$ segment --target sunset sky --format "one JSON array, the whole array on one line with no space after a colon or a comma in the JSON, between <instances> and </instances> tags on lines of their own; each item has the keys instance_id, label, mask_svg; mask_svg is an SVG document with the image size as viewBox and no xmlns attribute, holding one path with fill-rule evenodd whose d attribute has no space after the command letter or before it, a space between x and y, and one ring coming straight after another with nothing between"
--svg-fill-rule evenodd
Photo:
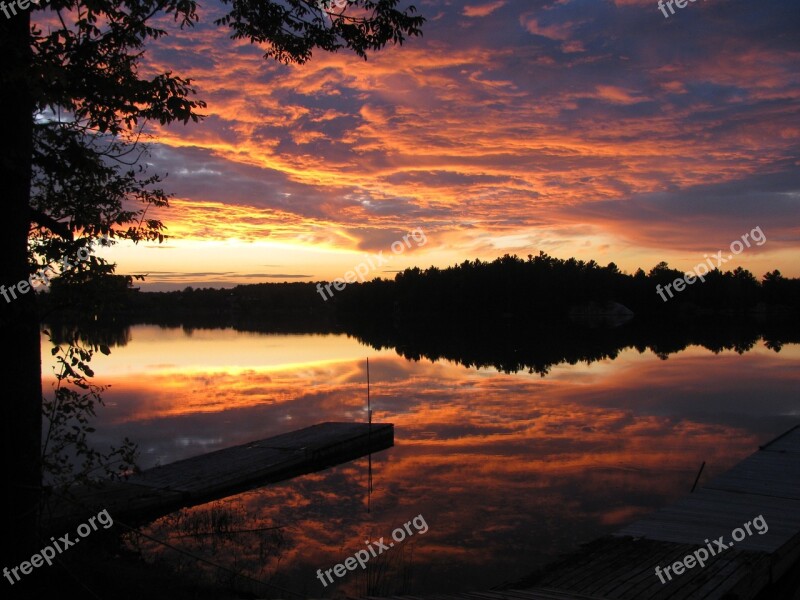
<instances>
[{"instance_id":1,"label":"sunset sky","mask_svg":"<svg viewBox=\"0 0 800 600\"><path fill-rule=\"evenodd\" d=\"M653 0L417 0L413 3L427 20L422 37L372 55L367 63L350 53L318 53L305 65L285 66L263 58L263 49L229 39L229 31L212 23L223 11L218 2L200 2L200 24L187 32L166 21L170 35L149 47L146 68L193 78L208 118L198 124L150 127L153 171L169 173L165 187L175 195L171 208L157 215L167 226L170 239L162 245L118 246L107 253L123 273L149 273L145 289L222 286L269 281L308 281L341 277L369 254L382 251L391 261L369 275L387 277L408 266L445 266L477 258L490 260L507 253L525 256L543 251L556 257L613 262L625 271L648 270L660 261L687 270L760 226L767 243L747 248L723 267L745 266L759 276L776 267L788 276L800 276L800 12L796 0L713 0L693 2L666 19ZM416 227L424 231L426 241L393 255L390 245Z\"/></svg>"}]
</instances>

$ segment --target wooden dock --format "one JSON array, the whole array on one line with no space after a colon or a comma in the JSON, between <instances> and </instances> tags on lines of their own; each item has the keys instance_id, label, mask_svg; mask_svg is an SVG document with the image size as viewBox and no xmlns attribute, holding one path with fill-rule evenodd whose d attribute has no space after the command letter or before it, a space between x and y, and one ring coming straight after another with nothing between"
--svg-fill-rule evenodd
<instances>
[{"instance_id":1,"label":"wooden dock","mask_svg":"<svg viewBox=\"0 0 800 600\"><path fill-rule=\"evenodd\" d=\"M75 489L67 496L50 499L43 519L46 532L62 533L106 508L113 519L130 524L144 523L183 508L219 499L252 489L328 468L394 446L394 428L392 424L326 422L296 431L194 457L144 471L120 482L105 482L99 487Z\"/></svg>"},{"instance_id":2,"label":"wooden dock","mask_svg":"<svg viewBox=\"0 0 800 600\"><path fill-rule=\"evenodd\" d=\"M675 503L625 527L611 535L592 542L520 581L497 590L446 595L425 595L424 600L597 600L725 599L748 600L766 593L768 598L794 598L796 592L778 592L774 586L800 560L800 426L796 426L766 445L704 487ZM710 557L703 568L696 564L662 583L655 571L657 566L662 569L707 546L706 539L719 554ZM752 535L745 535L741 541L733 541L732 532L761 515L769 529L761 536L751 524ZM723 544L732 546L721 551L714 541L724 535Z\"/></svg>"}]
</instances>

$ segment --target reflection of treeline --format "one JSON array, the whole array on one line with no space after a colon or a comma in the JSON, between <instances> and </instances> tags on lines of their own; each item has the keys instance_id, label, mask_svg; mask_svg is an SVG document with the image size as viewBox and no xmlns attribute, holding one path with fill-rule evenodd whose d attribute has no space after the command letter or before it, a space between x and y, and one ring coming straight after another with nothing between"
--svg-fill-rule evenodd
<instances>
[{"instance_id":1,"label":"reflection of treeline","mask_svg":"<svg viewBox=\"0 0 800 600\"><path fill-rule=\"evenodd\" d=\"M742 353L749 351L762 339L766 347L778 353L786 343L800 343L800 328L796 322L773 323L723 317L710 320L698 319L679 321L656 319L637 319L615 328L589 328L566 321L546 324L521 323L511 319L467 326L451 320L444 320L437 323L429 321L405 321L401 327L378 323L355 325L347 329L359 340L377 349L395 349L401 356L413 360L424 358L432 360L446 359L470 367L493 367L504 372L526 371L546 375L554 365L587 363L616 358L624 349L633 348L640 352L651 351L663 359L694 345L703 347L715 353L727 350Z\"/></svg>"},{"instance_id":2,"label":"reflection of treeline","mask_svg":"<svg viewBox=\"0 0 800 600\"><path fill-rule=\"evenodd\" d=\"M787 343L800 343L800 325L795 321L776 321L722 317L711 319L666 320L662 319L635 319L619 327L586 327L566 321L539 324L509 319L484 320L467 326L455 320L409 320L399 325L391 320L364 320L349 323L344 332L377 349L395 349L401 356L413 360L424 358L432 360L446 359L470 367L493 367L504 372L530 371L544 375L555 365L585 363L614 358L627 348L634 348L640 352L651 351L663 359L690 346L701 346L716 353L726 350L742 353L749 351L762 340L767 347L777 352ZM204 324L190 320L182 325L184 329L232 327L239 330L269 333L333 333L339 331L336 327L322 328L283 325L279 327L263 322L229 321L208 319ZM130 339L128 327L117 322L109 327L82 328L80 337L86 341L112 346L124 346ZM57 341L75 334L74 327L52 327Z\"/></svg>"}]
</instances>

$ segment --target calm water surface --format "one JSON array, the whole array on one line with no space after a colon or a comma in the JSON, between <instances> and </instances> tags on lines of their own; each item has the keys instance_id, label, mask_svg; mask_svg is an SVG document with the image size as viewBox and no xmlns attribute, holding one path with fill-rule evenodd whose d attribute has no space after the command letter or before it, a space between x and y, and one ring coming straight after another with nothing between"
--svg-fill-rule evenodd
<instances>
[{"instance_id":1,"label":"calm water surface","mask_svg":"<svg viewBox=\"0 0 800 600\"><path fill-rule=\"evenodd\" d=\"M389 539L393 529L421 514L428 527L373 561L369 582L361 568L338 580L338 590L359 595L369 589L382 593L474 589L520 578L559 553L606 533L687 493L702 461L707 461L701 484L756 450L757 446L800 422L800 345L784 345L779 354L761 345L743 355L694 347L663 360L648 352L624 351L614 360L554 367L546 377L528 373L504 374L491 369L469 369L449 362L409 361L388 350L376 351L344 335L287 335L133 326L129 343L93 360L96 383L110 386L98 418L98 442L115 444L127 435L140 445L142 469L326 421L366 421L365 357L369 357L374 421L395 423L395 447L372 456L373 493L368 499L368 460L364 458L332 469L186 511L153 524L147 531L187 550L304 596L333 596L337 586L322 587L316 569L329 569L364 547L365 540ZM140 540L143 551L192 570L194 562L145 540ZM236 531L222 536L197 535L216 529ZM209 567L205 576L226 581L219 571ZM49 356L49 345L43 341L43 356Z\"/></svg>"}]
</instances>

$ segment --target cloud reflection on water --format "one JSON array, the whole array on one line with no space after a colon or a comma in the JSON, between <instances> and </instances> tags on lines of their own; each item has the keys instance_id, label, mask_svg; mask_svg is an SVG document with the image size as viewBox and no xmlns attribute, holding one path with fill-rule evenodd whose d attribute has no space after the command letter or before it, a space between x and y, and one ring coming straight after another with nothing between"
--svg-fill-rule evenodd
<instances>
[{"instance_id":1,"label":"cloud reflection on water","mask_svg":"<svg viewBox=\"0 0 800 600\"><path fill-rule=\"evenodd\" d=\"M366 511L367 459L228 499L226 505L240 507L250 528L284 525L280 561L265 556L248 536L216 541L219 551L264 576L255 565L265 566L284 587L317 597L324 593L315 570L332 566L362 547L364 540L390 535L392 529L421 513L431 527L426 536L412 539L396 560L413 563L413 589L450 590L489 586L522 576L557 553L605 533L688 492L701 461L708 462L702 482L727 468L797 421L800 348L789 344L778 355L760 345L744 355L693 348L662 361L652 354L626 350L615 360L554 367L548 377L469 369L447 362L408 361L389 351L375 352L344 336L253 335L226 330L197 333L135 327L131 343L96 362L97 382L112 384L98 422L100 437L113 442L126 434L140 444L143 468L331 420L366 420L364 356L370 356L374 421L395 423L395 447L373 456L374 486L371 514ZM363 580L353 572L338 585L350 594L363 593Z\"/></svg>"}]
</instances>

